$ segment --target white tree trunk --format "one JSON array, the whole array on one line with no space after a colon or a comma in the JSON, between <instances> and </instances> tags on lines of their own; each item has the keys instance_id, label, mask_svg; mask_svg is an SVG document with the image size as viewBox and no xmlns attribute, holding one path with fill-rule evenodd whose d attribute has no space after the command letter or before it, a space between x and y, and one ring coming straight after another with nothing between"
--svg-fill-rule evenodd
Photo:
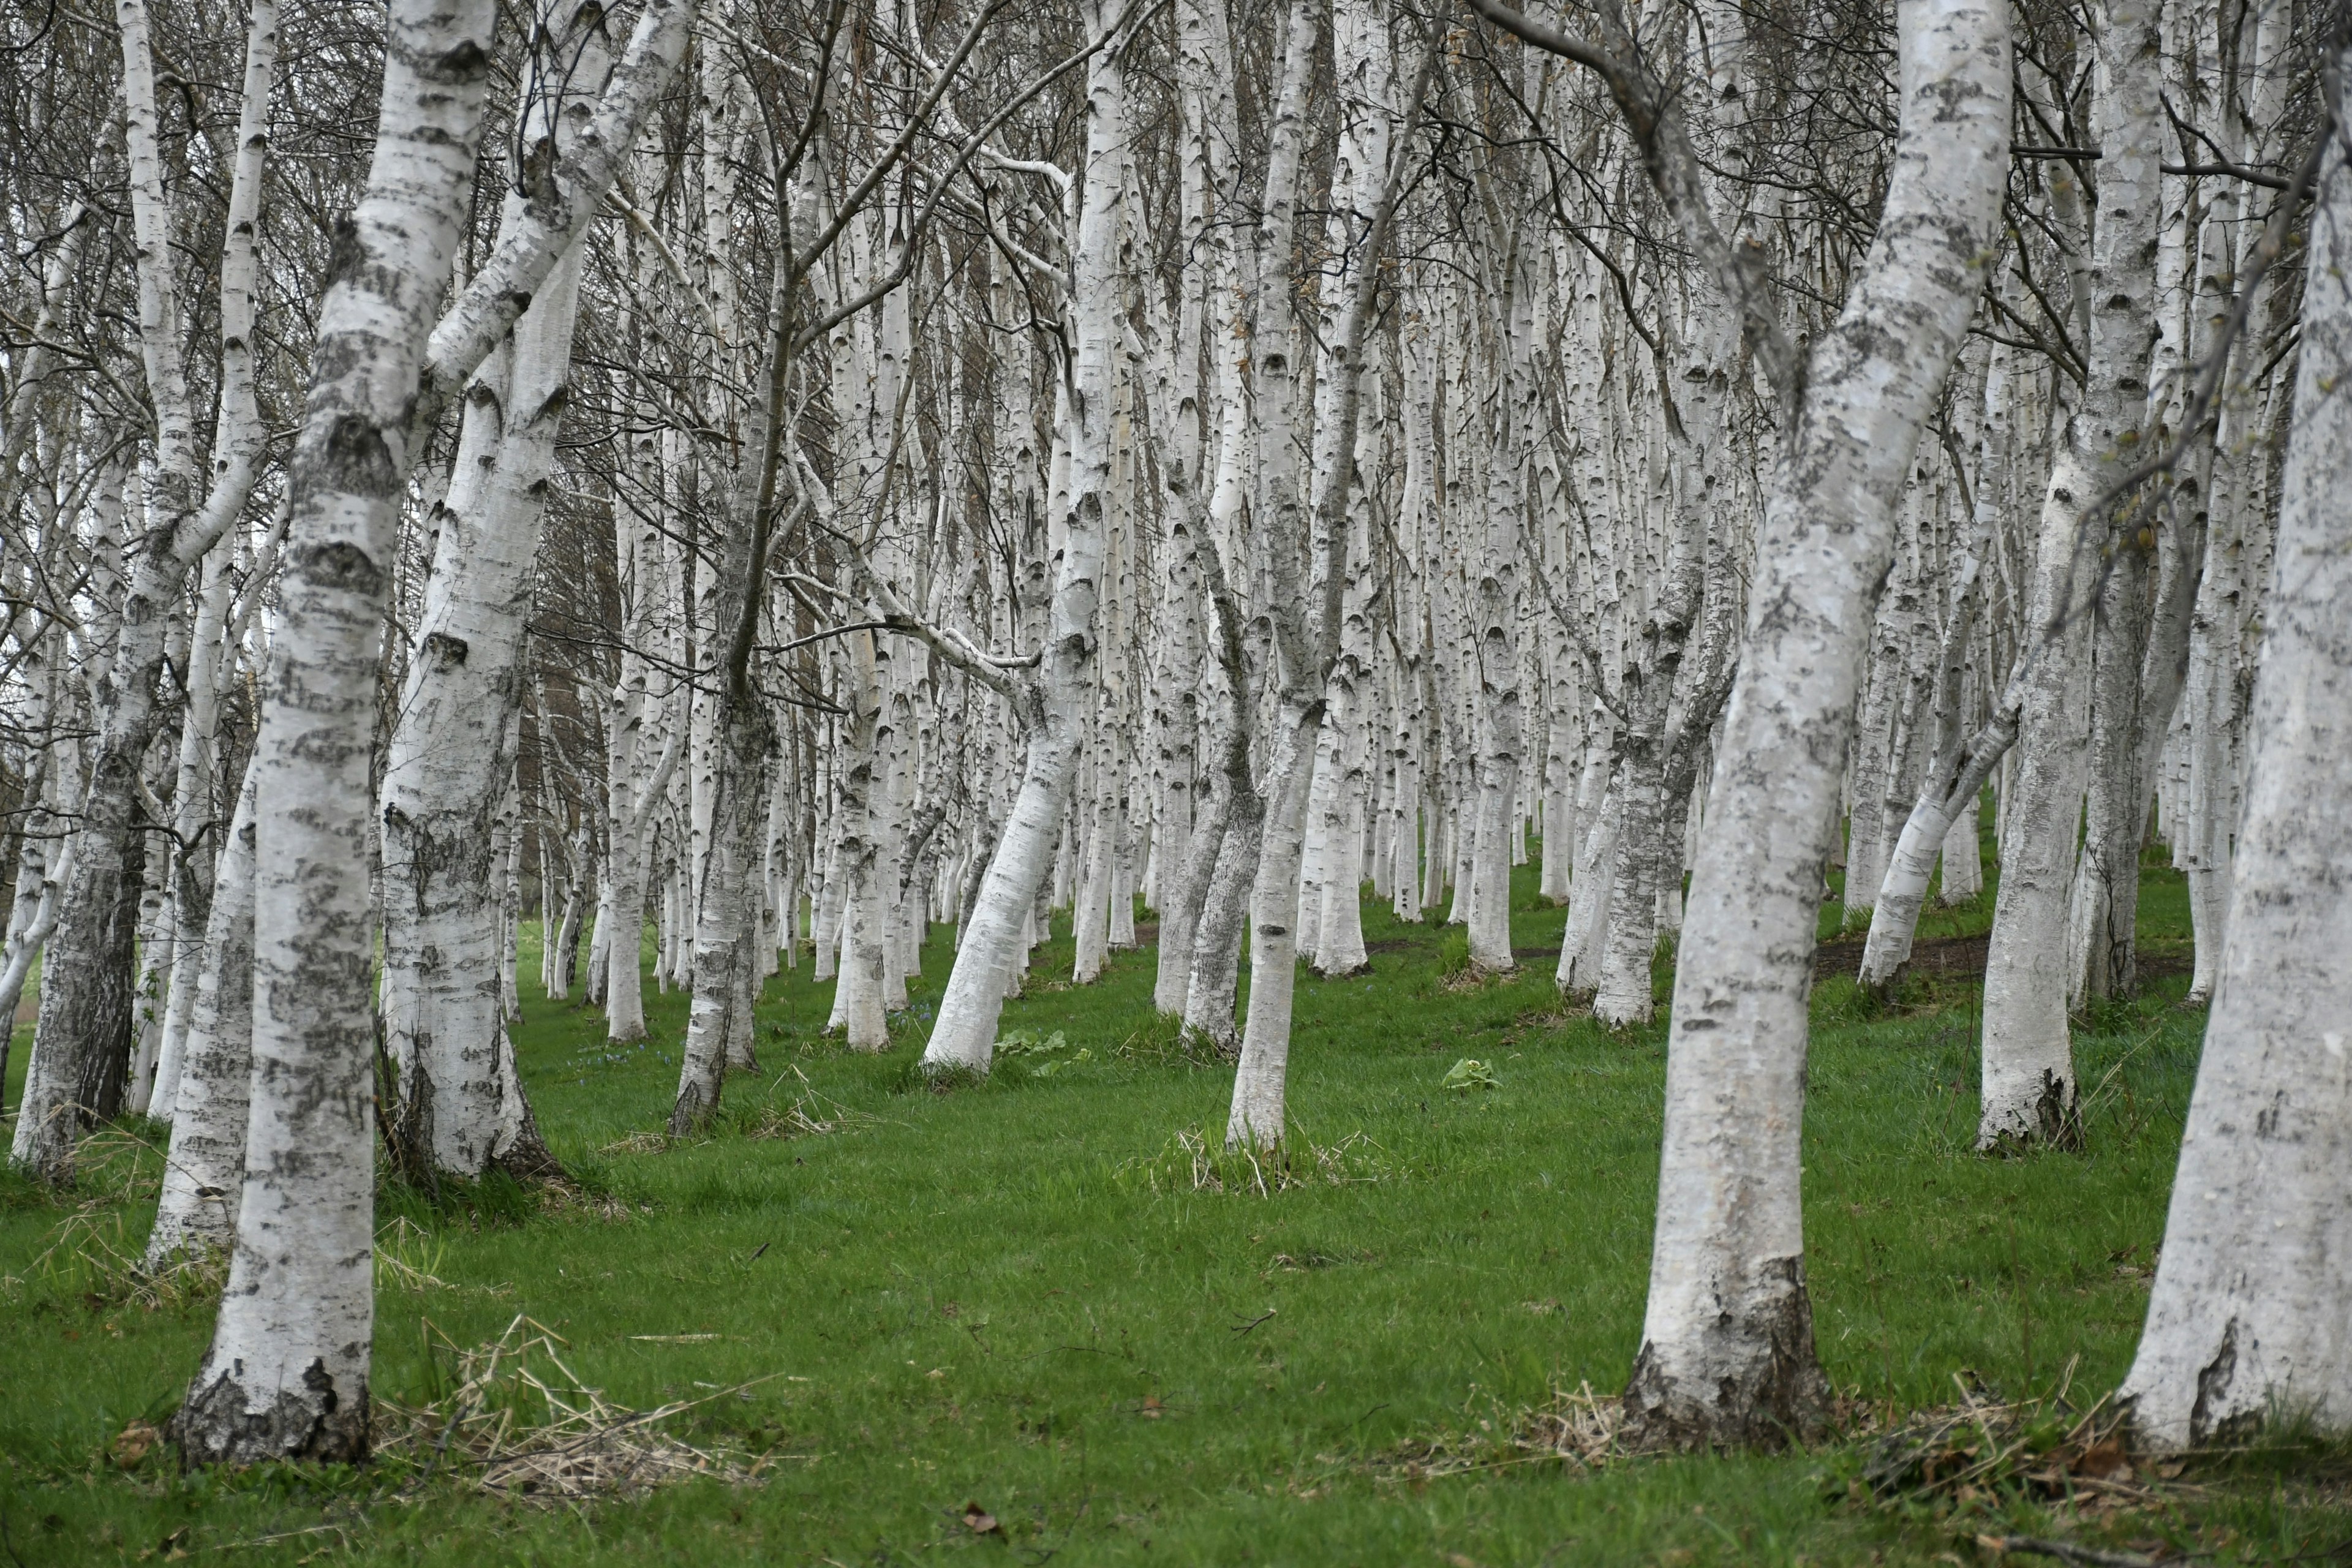
<instances>
[{"instance_id":1,"label":"white tree trunk","mask_svg":"<svg viewBox=\"0 0 2352 1568\"><path fill-rule=\"evenodd\" d=\"M1670 1039L1660 1198L1643 1342L1624 1401L1628 1436L1638 1442L1683 1446L1777 1444L1818 1427L1830 1394L1815 1357L1803 1260L1800 1146L1810 991L1822 867L1836 837L1840 765L1850 733L1873 593L1885 576L1907 468L1985 280L2008 173L2011 83L2007 6L1996 0L1907 0L1898 9L1903 115L1878 231L1834 328L1815 341L1801 406L1768 498L1742 658L1722 726L1678 964Z\"/></svg>"},{"instance_id":2,"label":"white tree trunk","mask_svg":"<svg viewBox=\"0 0 2352 1568\"><path fill-rule=\"evenodd\" d=\"M469 388L451 483L436 517L436 552L396 721L386 751L382 792L385 886L382 1006L387 1049L397 1076L398 1112L392 1137L412 1173L478 1178L494 1165L529 1178L556 1172L512 1070L503 998L502 863L496 828L506 799L525 686L524 635L576 323L583 244L577 241ZM563 28L551 46L572 74L564 81L534 83L524 132L532 162L550 163L576 139L611 64L588 13L586 29ZM559 933L558 996L568 977L580 900L576 888ZM502 226L519 225L528 196L509 190Z\"/></svg>"},{"instance_id":3,"label":"white tree trunk","mask_svg":"<svg viewBox=\"0 0 2352 1568\"><path fill-rule=\"evenodd\" d=\"M1043 659L1034 691L1022 782L950 976L923 1058L926 1069L987 1071L1004 999L1023 961L1024 921L1053 859L1079 756L1081 720L1092 695L1098 647L1095 629L1107 545L1107 493L1112 464L1112 363L1117 346L1118 260L1125 131L1125 78L1117 48L1105 48L1088 65L1088 113L1082 201L1073 236L1074 269L1070 291L1072 377L1078 390L1066 420L1072 477ZM1089 3L1089 36L1099 37L1115 19Z\"/></svg>"},{"instance_id":4,"label":"white tree trunk","mask_svg":"<svg viewBox=\"0 0 2352 1568\"><path fill-rule=\"evenodd\" d=\"M473 0L394 0L373 166L356 212L338 228L313 363L318 367L292 459L290 537L256 754L254 1071L245 1184L228 1285L206 1360L172 1427L192 1463L362 1459L368 1451L368 1373L373 1327L373 930L366 855L378 662L397 510L414 459L409 427L433 314L446 288L469 200L491 58L494 6Z\"/></svg>"},{"instance_id":5,"label":"white tree trunk","mask_svg":"<svg viewBox=\"0 0 2352 1568\"><path fill-rule=\"evenodd\" d=\"M2250 719L2248 790L2220 970L2143 1339L2122 1391L2142 1440L2162 1448L2235 1443L2266 1422L2308 1418L2325 1434L2352 1428L2352 1345L2344 1309L2352 1293L2352 978L2344 958L2352 948L2352 784L2344 766L2352 718L2352 559L2344 547L2344 498L2352 488L2352 411L2344 395L2352 369L2352 170L2331 137L2311 208L2302 341L2271 588Z\"/></svg>"},{"instance_id":6,"label":"white tree trunk","mask_svg":"<svg viewBox=\"0 0 2352 1568\"><path fill-rule=\"evenodd\" d=\"M183 1069L177 1078L170 1141L159 1205L144 1258L149 1270L162 1269L177 1255L230 1247L236 1233L243 1182L251 1089L255 817L256 787L247 779L219 858L203 940L210 960L196 981Z\"/></svg>"},{"instance_id":7,"label":"white tree trunk","mask_svg":"<svg viewBox=\"0 0 2352 1568\"><path fill-rule=\"evenodd\" d=\"M2087 369L2079 405L2060 433L2044 507L2027 630L2029 656L2040 645L2024 698L2015 800L2009 805L2001 842L2001 874L1985 982L1979 1147L2027 1142L2078 1142L2077 1094L2067 1020L2071 986L2069 902L2075 874L2090 714L2084 653L2092 636L2092 605L2102 588L2099 548L2113 520L2100 519L2101 539L2079 539L2083 516L2139 458L2153 331L2147 299L2154 283L2161 54L2141 47L2156 31L2152 0L2109 0L2101 36L2102 65L2098 121L2108 149L2100 166L2098 215L2077 320L2087 317ZM2136 689L2139 667L2135 656L2128 676Z\"/></svg>"}]
</instances>

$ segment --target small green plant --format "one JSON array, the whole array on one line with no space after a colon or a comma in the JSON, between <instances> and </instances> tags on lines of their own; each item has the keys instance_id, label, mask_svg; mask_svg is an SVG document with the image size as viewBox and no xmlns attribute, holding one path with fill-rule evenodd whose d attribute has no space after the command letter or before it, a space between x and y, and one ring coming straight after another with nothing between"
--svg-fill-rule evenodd
<instances>
[{"instance_id":1,"label":"small green plant","mask_svg":"<svg viewBox=\"0 0 2352 1568\"><path fill-rule=\"evenodd\" d=\"M1000 1037L994 1047L996 1056L1017 1062L1028 1058L1028 1076L1036 1079L1046 1079L1095 1059L1091 1047L1079 1047L1073 1055L1062 1055L1071 1047L1065 1031L1055 1030L1042 1037L1031 1030L1014 1030Z\"/></svg>"},{"instance_id":2,"label":"small green plant","mask_svg":"<svg viewBox=\"0 0 2352 1568\"><path fill-rule=\"evenodd\" d=\"M1039 1079L1049 1078L1060 1072L1093 1061L1093 1053L1090 1047L1080 1047L1072 1057L1059 1058L1040 1063L1030 1069L1032 1077Z\"/></svg>"},{"instance_id":3,"label":"small green plant","mask_svg":"<svg viewBox=\"0 0 2352 1568\"><path fill-rule=\"evenodd\" d=\"M1441 1089L1451 1091L1465 1092L1498 1089L1500 1084L1490 1065L1475 1058L1465 1058L1456 1061L1441 1080Z\"/></svg>"},{"instance_id":4,"label":"small green plant","mask_svg":"<svg viewBox=\"0 0 2352 1568\"><path fill-rule=\"evenodd\" d=\"M996 1056L1007 1058L1050 1055L1066 1049L1069 1043L1065 1033L1059 1029L1042 1037L1031 1030L1016 1029L999 1037L992 1047Z\"/></svg>"}]
</instances>

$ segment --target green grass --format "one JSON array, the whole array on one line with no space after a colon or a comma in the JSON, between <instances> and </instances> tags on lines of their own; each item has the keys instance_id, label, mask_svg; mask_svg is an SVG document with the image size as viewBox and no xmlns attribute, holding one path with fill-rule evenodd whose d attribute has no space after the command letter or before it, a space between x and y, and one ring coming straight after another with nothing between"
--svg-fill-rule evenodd
<instances>
[{"instance_id":1,"label":"green grass","mask_svg":"<svg viewBox=\"0 0 2352 1568\"><path fill-rule=\"evenodd\" d=\"M1440 927L1402 927L1368 907L1369 976L1299 980L1291 1097L1298 1139L1333 1148L1354 1180L1256 1195L1191 1190L1178 1134L1223 1129L1231 1069L1183 1062L1150 1017L1151 952L1118 954L1102 983L1071 989L1066 922L1003 1028L1066 1036L1066 1051L1010 1059L984 1086L929 1093L909 1068L952 955L938 931L891 1053L856 1057L821 1035L832 988L788 971L760 1007L760 1074L732 1079L720 1134L676 1148L613 1149L663 1124L675 1087L685 998L647 993L653 1041L608 1048L597 1013L538 997L534 931L526 934L520 1064L551 1144L599 1201L543 1214L517 1188L386 1197L446 1287L379 1292L375 1387L415 1401L446 1371L430 1343L488 1341L522 1312L558 1332L582 1377L635 1408L767 1381L700 1407L687 1430L772 1460L758 1486L697 1485L570 1511L472 1496L444 1483L400 1497L390 1476L291 1469L181 1479L159 1458L125 1476L104 1455L127 1421L163 1417L184 1392L210 1328L206 1305L144 1309L89 1297L84 1276L36 1261L67 1214L20 1184L0 1190L0 1555L20 1563L126 1561L256 1542L228 1560L467 1563L903 1563L934 1550L1091 1563L1931 1563L1957 1550L1949 1524L1843 1501L1856 1451L1622 1463L1591 1477L1527 1464L1414 1484L1378 1462L1403 1443L1477 1431L1583 1383L1613 1393L1637 1349L1654 1199L1664 1026L1614 1037L1559 1012L1544 958L1507 983L1449 988ZM1805 1154L1809 1263L1820 1350L1834 1381L1879 1409L1947 1402L1963 1372L2018 1394L2071 1383L2084 1403L2121 1377L2138 1331L2202 1024L2168 977L2079 1036L2089 1152L1992 1161L1975 1156L1974 1001L1917 991L1885 1005L1832 984L1818 998ZM2352 1536L2352 1519L2293 1468L2231 1480L2213 1499L2107 1531L2192 1540L2226 1560L2273 1561ZM91 1220L143 1237L154 1156L131 1149L91 1179ZM831 1135L761 1139L743 1128L813 1092L855 1115ZM1537 905L1528 871L1512 922L1518 945L1556 945L1563 914ZM2175 941L2178 879L2152 869L2144 914L2152 937ZM1447 1092L1440 1082L1462 1057L1490 1063L1498 1088ZM996 1515L1007 1537L976 1537L961 1521L969 1501ZM1983 930L1991 896L1944 921Z\"/></svg>"}]
</instances>

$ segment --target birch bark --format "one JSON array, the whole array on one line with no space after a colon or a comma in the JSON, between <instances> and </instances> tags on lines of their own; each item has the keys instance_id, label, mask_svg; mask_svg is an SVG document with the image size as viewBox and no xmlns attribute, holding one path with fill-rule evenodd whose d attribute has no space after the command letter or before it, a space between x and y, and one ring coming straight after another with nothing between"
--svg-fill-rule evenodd
<instances>
[{"instance_id":1,"label":"birch bark","mask_svg":"<svg viewBox=\"0 0 2352 1568\"><path fill-rule=\"evenodd\" d=\"M500 992L502 860L496 828L511 769L512 739L524 700L524 635L531 601L530 576L553 473L578 306L583 241L579 238L470 387L451 482L436 521L436 554L381 785L384 895L382 1003L387 1048L399 1079L394 1141L413 1173L478 1178L494 1165L528 1179L557 1173L514 1073ZM538 170L542 189L509 191L501 223L511 227L528 199L551 200L552 170L577 139L612 64L600 35L602 10L587 5L536 39L521 171Z\"/></svg>"},{"instance_id":2,"label":"birch bark","mask_svg":"<svg viewBox=\"0 0 2352 1568\"><path fill-rule=\"evenodd\" d=\"M1879 228L1834 328L1816 341L1802 403L1768 496L1744 649L1719 740L1675 982L1658 1219L1643 1342L1624 1402L1628 1436L1640 1443L1692 1447L1782 1443L1820 1425L1829 1391L1815 1357L1804 1269L1799 1162L1809 991L1823 861L1831 852L1871 595L1885 573L1905 475L1983 284L2007 176L2011 81L2008 8L1998 0L1906 0L1899 8L1901 124Z\"/></svg>"},{"instance_id":3,"label":"birch bark","mask_svg":"<svg viewBox=\"0 0 2352 1568\"><path fill-rule=\"evenodd\" d=\"M2249 725L2248 787L2219 973L2143 1341L2122 1390L2142 1439L2162 1449L2236 1441L2270 1420L2306 1416L2327 1433L2352 1425L2352 1346L2343 1306L2352 1289L2352 1066L2347 1066L2352 982L2342 959L2352 944L2352 843L2342 830L2352 804L2343 761L2352 740L2352 557L2343 549L2343 499L2352 483L2352 409L2343 394L2352 376L2352 180L2339 131L2329 135L2308 223L2309 260L2290 443L2281 493L2275 561ZM2352 70L2352 49L2337 48L2335 79Z\"/></svg>"},{"instance_id":4,"label":"birch bark","mask_svg":"<svg viewBox=\"0 0 2352 1568\"><path fill-rule=\"evenodd\" d=\"M494 7L471 1L394 0L377 140L367 189L353 215L337 227L310 394L290 472L293 520L253 768L257 793L253 1100L247 1142L247 1172L229 1279L210 1350L172 1429L192 1463L362 1459L368 1451L368 1371L373 1323L372 925L365 858L377 668L396 510L415 454L407 430L435 308L446 283L471 190L489 68Z\"/></svg>"},{"instance_id":5,"label":"birch bark","mask_svg":"<svg viewBox=\"0 0 2352 1568\"><path fill-rule=\"evenodd\" d=\"M2157 9L2148 0L2110 0L2100 32L2099 125L2113 152L2103 155L2089 269L2074 310L2086 340L2086 368L2079 403L2060 429L2043 511L2029 634L2042 643L2024 696L2016 790L2003 830L2001 872L1985 979L1979 1148L2079 1141L2077 1094L2066 1014L2070 996L2069 905L2085 780L2089 693L2079 689L2092 628L2091 606L2104 591L2096 545L2078 538L2086 512L2137 460L2147 404L2158 186L2157 128L2162 118ZM2110 647L2107 667L2112 683L2130 663L2132 744L2137 745L2137 653ZM2109 693L2111 748L2125 725Z\"/></svg>"},{"instance_id":6,"label":"birch bark","mask_svg":"<svg viewBox=\"0 0 2352 1568\"><path fill-rule=\"evenodd\" d=\"M1106 553L1106 493L1111 467L1112 364L1117 347L1118 234L1126 116L1125 68L1115 47L1100 49L1089 62L1083 195L1071 234L1072 268L1068 295L1072 351L1067 428L1071 480L1038 677L1021 699L1031 707L1022 781L961 944L922 1058L926 1070L988 1070L1003 999L1024 957L1022 931L1040 884L1050 869L1079 758L1083 719L1092 694L1098 644L1095 627ZM1089 38L1102 38L1118 19L1093 0L1087 6Z\"/></svg>"},{"instance_id":7,"label":"birch bark","mask_svg":"<svg viewBox=\"0 0 2352 1568\"><path fill-rule=\"evenodd\" d=\"M234 1240L242 1193L251 1093L254 910L255 784L248 775L219 859L203 940L210 959L196 980L183 1068L176 1076L171 1137L157 1212L144 1255L147 1269L161 1270L178 1256L229 1247Z\"/></svg>"}]
</instances>

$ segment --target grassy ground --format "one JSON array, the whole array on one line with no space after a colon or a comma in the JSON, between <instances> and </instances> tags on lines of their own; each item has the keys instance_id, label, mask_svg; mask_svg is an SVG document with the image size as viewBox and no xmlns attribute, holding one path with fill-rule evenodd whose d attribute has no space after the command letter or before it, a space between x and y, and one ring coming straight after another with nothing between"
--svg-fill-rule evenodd
<instances>
[{"instance_id":1,"label":"grassy ground","mask_svg":"<svg viewBox=\"0 0 2352 1568\"><path fill-rule=\"evenodd\" d=\"M594 1013L527 991L520 1055L542 1128L587 1194L550 1212L519 1190L387 1194L375 1389L413 1404L446 1386L453 1356L526 1315L562 1335L569 1365L624 1405L710 1396L678 1429L763 1462L758 1485L693 1483L628 1502L556 1508L479 1496L403 1468L180 1478L160 1452L125 1472L109 1452L128 1422L161 1420L180 1396L209 1331L203 1300L142 1308L86 1262L97 1236L135 1251L151 1211L155 1156L126 1142L69 1210L16 1186L0 1210L0 1552L15 1563L142 1561L240 1546L236 1562L890 1563L944 1550L1090 1563L1960 1563L1982 1529L2171 1541L2229 1561L2279 1562L2352 1537L2340 1493L2251 1459L2158 1510L2084 1521L1988 1496L1953 1517L1852 1501L1862 1439L1786 1456L1622 1462L1587 1475L1498 1448L1469 1473L1432 1479L1402 1462L1436 1446L1473 1454L1564 1389L1616 1390L1636 1349L1654 1198L1664 1029L1613 1037L1559 1011L1543 957L1508 984L1451 984L1460 939L1367 910L1370 975L1299 982L1292 1095L1298 1143L1323 1149L1325 1177L1271 1194L1196 1189L1186 1134L1222 1130L1231 1069L1186 1062L1150 1019L1151 952L1121 954L1099 984L1069 989L1066 929L1004 1026L1066 1038L1063 1050L1009 1058L986 1086L942 1096L918 1088L910 1065L951 956L938 932L894 1051L856 1057L820 1035L832 989L788 972L760 1009L761 1073L733 1079L721 1132L678 1148L655 1139L675 1088L682 997L648 998L654 1041L608 1048ZM1939 981L1884 1009L1834 979L1818 992L1806 1144L1809 1264L1821 1353L1857 1418L1953 1400L1956 1378L2089 1403L2121 1377L2139 1327L2202 1024L2173 976L2083 1025L2088 1152L1991 1161L1975 1156L1975 986ZM2188 932L2179 882L2157 873L2142 907L2150 952L2177 957ZM1536 906L1528 875L1513 926L1523 947L1556 946L1562 912ZM1945 935L1984 929L1990 896L1935 918ZM1442 1088L1461 1058L1488 1064L1496 1088Z\"/></svg>"}]
</instances>

